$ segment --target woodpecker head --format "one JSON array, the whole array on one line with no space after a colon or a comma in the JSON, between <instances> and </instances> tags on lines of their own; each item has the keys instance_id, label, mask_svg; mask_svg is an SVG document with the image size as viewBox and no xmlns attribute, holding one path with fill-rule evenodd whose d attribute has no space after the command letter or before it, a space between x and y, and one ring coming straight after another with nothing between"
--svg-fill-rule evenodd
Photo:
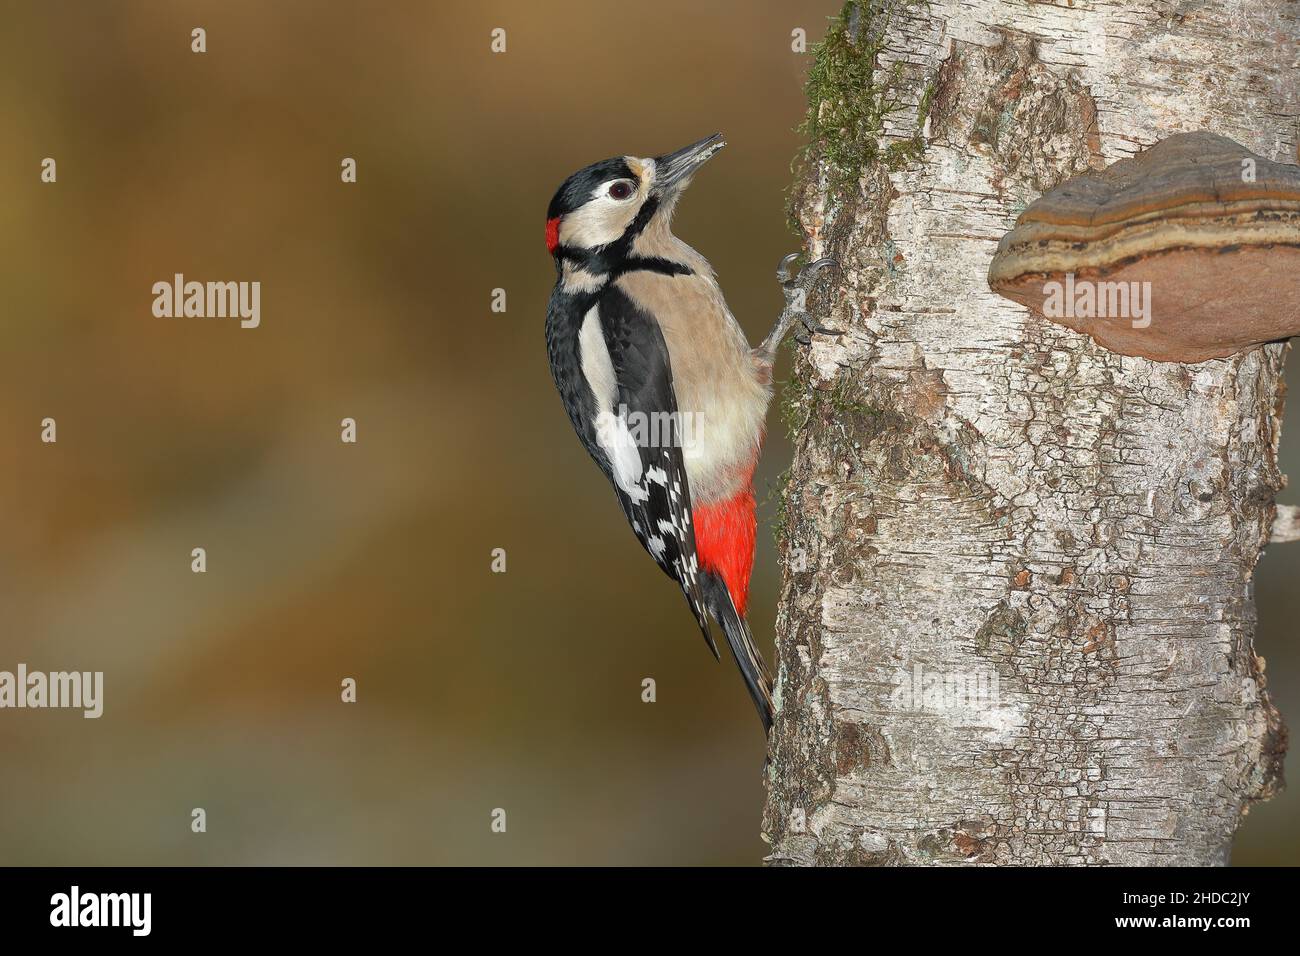
<instances>
[{"instance_id":1,"label":"woodpecker head","mask_svg":"<svg viewBox=\"0 0 1300 956\"><path fill-rule=\"evenodd\" d=\"M653 222L669 222L677 199L689 183L694 172L726 144L720 134L716 134L671 153L654 158L618 157L598 162L571 175L555 193L547 213L546 244L558 263L565 256L582 259L626 256L637 236Z\"/></svg>"}]
</instances>

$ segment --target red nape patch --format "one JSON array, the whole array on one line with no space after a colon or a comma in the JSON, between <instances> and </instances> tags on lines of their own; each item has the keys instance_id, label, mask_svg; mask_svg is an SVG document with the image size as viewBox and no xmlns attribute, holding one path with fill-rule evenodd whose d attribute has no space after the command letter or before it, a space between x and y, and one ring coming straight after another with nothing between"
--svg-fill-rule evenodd
<instances>
[{"instance_id":1,"label":"red nape patch","mask_svg":"<svg viewBox=\"0 0 1300 956\"><path fill-rule=\"evenodd\" d=\"M746 613L748 590L753 565L756 527L755 500L751 485L731 499L713 504L694 507L693 514L697 553L700 566L718 574L723 578L739 615L743 618Z\"/></svg>"},{"instance_id":2,"label":"red nape patch","mask_svg":"<svg viewBox=\"0 0 1300 956\"><path fill-rule=\"evenodd\" d=\"M547 220L546 225L546 243L548 251L552 254L554 254L559 244L559 229L560 217L555 217Z\"/></svg>"}]
</instances>

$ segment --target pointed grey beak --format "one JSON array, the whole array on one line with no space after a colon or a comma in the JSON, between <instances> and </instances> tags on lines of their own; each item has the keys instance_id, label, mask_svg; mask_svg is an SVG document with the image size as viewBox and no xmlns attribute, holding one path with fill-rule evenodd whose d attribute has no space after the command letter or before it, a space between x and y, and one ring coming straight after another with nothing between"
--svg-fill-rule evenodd
<instances>
[{"instance_id":1,"label":"pointed grey beak","mask_svg":"<svg viewBox=\"0 0 1300 956\"><path fill-rule=\"evenodd\" d=\"M655 189L663 193L679 191L688 185L690 178L698 168L726 145L721 133L716 133L677 151L655 158Z\"/></svg>"}]
</instances>

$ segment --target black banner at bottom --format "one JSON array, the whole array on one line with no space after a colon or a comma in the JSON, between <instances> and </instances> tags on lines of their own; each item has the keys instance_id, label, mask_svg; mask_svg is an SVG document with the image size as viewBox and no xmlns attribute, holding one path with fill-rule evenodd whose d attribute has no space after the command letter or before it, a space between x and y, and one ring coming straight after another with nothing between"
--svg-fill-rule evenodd
<instances>
[{"instance_id":1,"label":"black banner at bottom","mask_svg":"<svg viewBox=\"0 0 1300 956\"><path fill-rule=\"evenodd\" d=\"M9 942L35 936L87 944L147 940L212 942L286 939L297 943L383 940L427 932L449 941L471 926L476 939L530 938L539 945L552 945L557 935L584 938L600 930L628 943L680 929L691 936L661 937L666 945L713 932L730 942L800 932L877 939L882 929L931 934L1030 934L1042 941L1108 938L1183 942L1196 935L1224 946L1246 937L1278 938L1294 933L1293 872L1267 869L1021 869L987 868L878 870L704 869L591 869L113 868L0 870L0 916Z\"/></svg>"}]
</instances>

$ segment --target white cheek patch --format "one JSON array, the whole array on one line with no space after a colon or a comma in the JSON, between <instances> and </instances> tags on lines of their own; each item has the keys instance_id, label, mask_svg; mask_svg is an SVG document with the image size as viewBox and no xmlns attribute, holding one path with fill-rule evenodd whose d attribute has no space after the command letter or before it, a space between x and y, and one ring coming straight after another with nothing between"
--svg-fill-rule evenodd
<instances>
[{"instance_id":1,"label":"white cheek patch","mask_svg":"<svg viewBox=\"0 0 1300 956\"><path fill-rule=\"evenodd\" d=\"M647 198L654 179L655 164L653 160L625 157L636 177L638 190L629 199L617 200L608 195L609 182L602 183L592 190L590 199L578 209L564 216L559 224L558 237L562 244L577 248L595 248L613 243L623 236Z\"/></svg>"},{"instance_id":2,"label":"white cheek patch","mask_svg":"<svg viewBox=\"0 0 1300 956\"><path fill-rule=\"evenodd\" d=\"M617 391L617 382L600 323L597 306L593 306L585 316L579 335L581 369L594 398L597 410L595 425L596 441L608 457L618 488L634 501L646 500L649 494L641 484L643 467L639 448L628 427L626 420L613 412Z\"/></svg>"},{"instance_id":3,"label":"white cheek patch","mask_svg":"<svg viewBox=\"0 0 1300 956\"><path fill-rule=\"evenodd\" d=\"M639 204L628 202L619 202L606 196L598 196L575 211L564 216L559 227L559 237L562 244L579 248L590 248L602 246L617 241L624 233L635 217Z\"/></svg>"}]
</instances>

